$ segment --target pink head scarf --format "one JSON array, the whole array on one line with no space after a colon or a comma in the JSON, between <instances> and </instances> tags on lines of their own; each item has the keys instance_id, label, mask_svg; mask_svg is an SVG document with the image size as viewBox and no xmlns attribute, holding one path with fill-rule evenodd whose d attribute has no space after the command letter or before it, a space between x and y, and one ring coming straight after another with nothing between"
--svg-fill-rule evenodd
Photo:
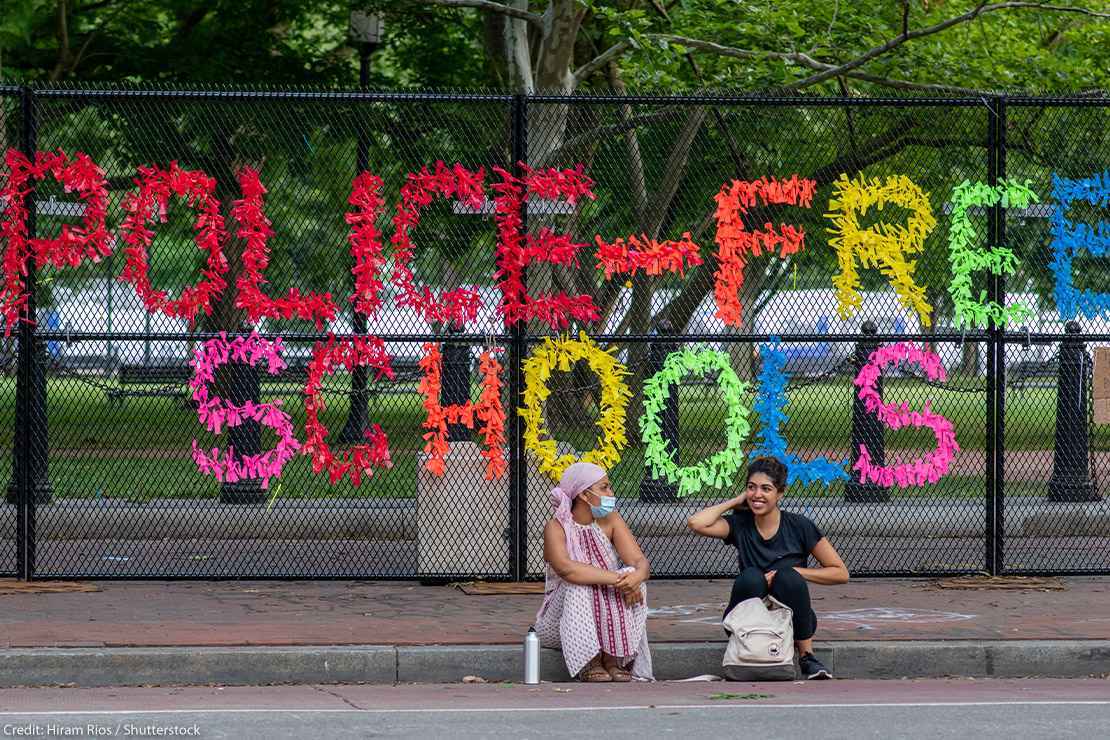
<instances>
[{"instance_id":1,"label":"pink head scarf","mask_svg":"<svg viewBox=\"0 0 1110 740\"><path fill-rule=\"evenodd\" d=\"M586 462L577 462L567 467L563 473L557 486L550 492L549 497L554 507L554 518L560 522L565 532L568 553L571 559L581 562L589 562L578 546L578 538L574 536L573 520L571 510L574 499L584 491L607 475L606 471L599 466Z\"/></svg>"}]
</instances>

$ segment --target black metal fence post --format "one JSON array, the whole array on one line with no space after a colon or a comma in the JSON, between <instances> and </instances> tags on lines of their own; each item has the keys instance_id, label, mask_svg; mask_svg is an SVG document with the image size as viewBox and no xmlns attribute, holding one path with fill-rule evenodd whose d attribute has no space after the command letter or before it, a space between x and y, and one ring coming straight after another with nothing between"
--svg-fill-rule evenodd
<instances>
[{"instance_id":1,"label":"black metal fence post","mask_svg":"<svg viewBox=\"0 0 1110 740\"><path fill-rule=\"evenodd\" d=\"M1090 475L1090 445L1088 421L1090 390L1088 379L1088 359L1080 325L1070 320L1065 327L1066 336L1061 343L1058 375L1053 470L1048 485L1048 500L1053 501L1096 501L1100 499Z\"/></svg>"},{"instance_id":2,"label":"black metal fence post","mask_svg":"<svg viewBox=\"0 0 1110 740\"><path fill-rule=\"evenodd\" d=\"M19 326L17 367L15 427L13 437L13 474L7 490L7 501L17 506L16 558L18 578L30 581L35 571L36 505L51 502L52 488L48 475L48 428L46 410L45 354L35 338L36 299L36 272L34 259L27 257L25 283L28 296L24 319ZM37 146L37 134L34 91L25 85L21 90L21 148L26 156L33 160ZM27 217L27 235L33 237L36 233L37 209L34 196L32 190L23 196Z\"/></svg>"},{"instance_id":3,"label":"black metal fence post","mask_svg":"<svg viewBox=\"0 0 1110 740\"><path fill-rule=\"evenodd\" d=\"M509 369L509 394L508 411L510 460L509 467L511 550L511 577L517 582L525 576L527 560L527 470L523 439L523 421L515 410L524 390L523 362L527 349L527 328L524 321L518 320L510 326ZM528 123L527 96L519 94L513 97L511 111L511 144L512 170L517 177L523 177L521 165L526 163L528 148ZM528 217L527 196L522 200L520 217L522 231L527 232ZM522 269L521 281L526 287L526 276ZM522 300L523 296L516 296L516 300Z\"/></svg>"},{"instance_id":4,"label":"black metal fence post","mask_svg":"<svg viewBox=\"0 0 1110 740\"><path fill-rule=\"evenodd\" d=\"M864 403L858 396L854 385L850 387L853 394L851 428L851 466L855 465L859 458L860 444L866 445L873 465L885 465L885 449L884 428L882 423L875 414L867 410ZM870 482L861 483L853 478L844 485L844 496L846 502L889 502L889 489ZM865 340L856 343L853 367L856 373L866 365L872 352L878 349L881 344L876 340ZM877 325L871 321L865 321L862 326L863 335L874 336L878 333ZM883 391L882 377L876 380L876 388L881 398Z\"/></svg>"},{"instance_id":5,"label":"black metal fence post","mask_svg":"<svg viewBox=\"0 0 1110 740\"><path fill-rule=\"evenodd\" d=\"M28 434L27 439L13 450L13 468L6 494L8 504L16 504L20 501L22 485L31 493L34 504L41 505L52 503L53 487L49 477L49 443L46 388L46 367L49 362L45 344L34 337L34 292L32 287L29 292L27 321L19 327L16 396L16 438L21 440L24 430ZM27 279L29 287L34 285L35 268L29 265ZM27 473L26 483L21 477L24 465Z\"/></svg>"},{"instance_id":6,"label":"black metal fence post","mask_svg":"<svg viewBox=\"0 0 1110 740\"><path fill-rule=\"evenodd\" d=\"M672 385L661 416L661 430L663 439L668 443L673 451L676 464L680 462L679 439L679 390L676 385ZM662 370L666 356L680 347L676 342L664 338L675 333L670 322L663 320L655 327L660 339L651 343L648 354L648 366L645 372L646 378ZM646 502L676 502L678 486L664 479L653 478L646 469L640 485L640 500Z\"/></svg>"},{"instance_id":7,"label":"black metal fence post","mask_svg":"<svg viewBox=\"0 0 1110 740\"><path fill-rule=\"evenodd\" d=\"M1004 468L1005 438L1005 392L1006 362L1004 328L992 322L988 329L986 383L986 450L985 563L987 572L994 576L1004 570L1005 474ZM1005 176L1006 114L1004 98L994 98L988 104L987 123L988 183L995 187ZM1005 210L1000 201L989 209L987 227L987 247L1002 246L1005 241ZM988 280L988 299L999 305L1005 305L1004 276L993 273Z\"/></svg>"}]
</instances>

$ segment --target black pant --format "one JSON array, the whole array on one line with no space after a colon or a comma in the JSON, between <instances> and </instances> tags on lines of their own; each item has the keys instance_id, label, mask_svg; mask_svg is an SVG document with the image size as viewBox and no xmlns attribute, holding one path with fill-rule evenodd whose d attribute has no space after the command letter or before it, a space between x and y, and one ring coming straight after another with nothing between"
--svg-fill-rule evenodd
<instances>
[{"instance_id":1,"label":"black pant","mask_svg":"<svg viewBox=\"0 0 1110 740\"><path fill-rule=\"evenodd\" d=\"M742 571L740 575L734 580L729 603L725 611L726 616L739 602L752 598L763 598L769 594L793 610L793 627L795 640L804 640L812 637L816 629L817 620L811 604L807 583L797 571L789 567L777 570L769 590L767 584L765 575L759 568L749 567Z\"/></svg>"}]
</instances>

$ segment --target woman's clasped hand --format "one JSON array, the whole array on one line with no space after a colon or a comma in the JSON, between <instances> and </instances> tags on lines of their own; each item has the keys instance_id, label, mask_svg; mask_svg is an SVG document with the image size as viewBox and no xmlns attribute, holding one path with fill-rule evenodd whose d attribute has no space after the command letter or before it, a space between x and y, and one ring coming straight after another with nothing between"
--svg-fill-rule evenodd
<instances>
[{"instance_id":1,"label":"woman's clasped hand","mask_svg":"<svg viewBox=\"0 0 1110 740\"><path fill-rule=\"evenodd\" d=\"M641 592L641 586L646 579L641 576L635 571L627 571L620 574L613 586L621 593L627 605L633 605L643 603L643 595Z\"/></svg>"}]
</instances>

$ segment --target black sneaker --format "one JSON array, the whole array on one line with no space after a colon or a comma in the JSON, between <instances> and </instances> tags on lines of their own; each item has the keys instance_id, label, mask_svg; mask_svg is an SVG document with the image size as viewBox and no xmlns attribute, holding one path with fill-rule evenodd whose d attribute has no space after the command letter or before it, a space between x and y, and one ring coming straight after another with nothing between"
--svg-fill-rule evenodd
<instances>
[{"instance_id":1,"label":"black sneaker","mask_svg":"<svg viewBox=\"0 0 1110 740\"><path fill-rule=\"evenodd\" d=\"M813 653L806 653L799 658L799 668L802 675L809 680L826 680L834 678L831 672L817 659Z\"/></svg>"}]
</instances>

